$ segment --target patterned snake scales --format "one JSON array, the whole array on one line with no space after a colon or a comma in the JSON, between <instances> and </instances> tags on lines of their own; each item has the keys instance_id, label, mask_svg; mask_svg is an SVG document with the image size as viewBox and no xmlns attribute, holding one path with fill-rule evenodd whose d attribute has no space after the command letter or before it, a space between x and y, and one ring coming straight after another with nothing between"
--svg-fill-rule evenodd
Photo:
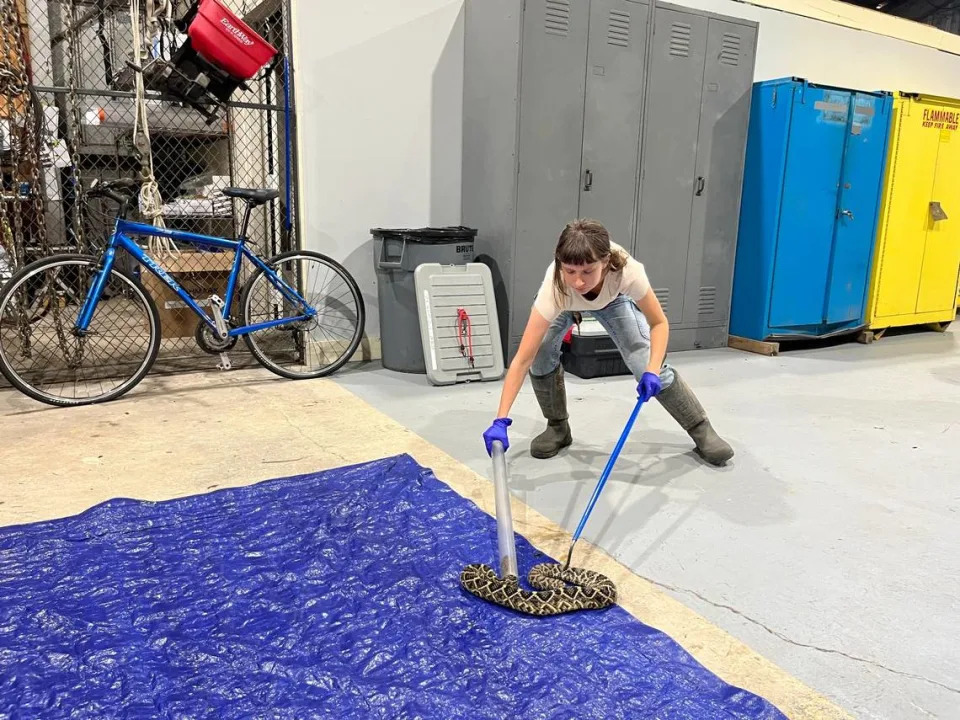
<instances>
[{"instance_id":1,"label":"patterned snake scales","mask_svg":"<svg viewBox=\"0 0 960 720\"><path fill-rule=\"evenodd\" d=\"M567 568L555 563L544 563L533 567L528 576L529 584L538 591L525 590L520 587L517 578L511 575L500 578L491 566L482 564L472 564L465 567L460 576L461 586L470 593L484 600L527 614L546 616L581 610L602 609L616 603L616 586L605 576L589 570L577 568Z\"/></svg>"}]
</instances>

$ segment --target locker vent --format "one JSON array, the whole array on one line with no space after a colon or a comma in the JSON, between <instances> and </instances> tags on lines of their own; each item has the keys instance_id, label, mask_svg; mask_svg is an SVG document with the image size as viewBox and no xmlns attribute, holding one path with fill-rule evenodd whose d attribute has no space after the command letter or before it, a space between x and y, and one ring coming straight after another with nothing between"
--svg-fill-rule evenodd
<instances>
[{"instance_id":1,"label":"locker vent","mask_svg":"<svg viewBox=\"0 0 960 720\"><path fill-rule=\"evenodd\" d=\"M720 58L719 59L721 64L737 67L739 64L741 45L741 38L737 35L725 33L722 38Z\"/></svg>"},{"instance_id":2,"label":"locker vent","mask_svg":"<svg viewBox=\"0 0 960 720\"><path fill-rule=\"evenodd\" d=\"M620 47L628 47L630 42L630 14L626 12L615 10L611 10L609 16L609 21L607 39L609 45Z\"/></svg>"},{"instance_id":3,"label":"locker vent","mask_svg":"<svg viewBox=\"0 0 960 720\"><path fill-rule=\"evenodd\" d=\"M549 34L565 37L569 34L570 22L570 4L569 0L545 0L545 30Z\"/></svg>"},{"instance_id":4,"label":"locker vent","mask_svg":"<svg viewBox=\"0 0 960 720\"><path fill-rule=\"evenodd\" d=\"M667 288L656 289L655 287L654 292L665 314L668 312L670 290Z\"/></svg>"},{"instance_id":5,"label":"locker vent","mask_svg":"<svg viewBox=\"0 0 960 720\"><path fill-rule=\"evenodd\" d=\"M690 53L692 26L686 23L676 22L672 25L669 54L674 56L683 57L688 57Z\"/></svg>"},{"instance_id":6,"label":"locker vent","mask_svg":"<svg viewBox=\"0 0 960 720\"><path fill-rule=\"evenodd\" d=\"M716 309L717 287L700 287L698 311L700 315L708 315L714 313Z\"/></svg>"}]
</instances>

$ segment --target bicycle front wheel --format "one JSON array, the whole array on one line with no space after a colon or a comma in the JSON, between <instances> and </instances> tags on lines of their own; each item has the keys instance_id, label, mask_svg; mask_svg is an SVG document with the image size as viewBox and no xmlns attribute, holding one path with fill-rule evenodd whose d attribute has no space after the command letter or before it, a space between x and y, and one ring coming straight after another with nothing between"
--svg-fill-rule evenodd
<instances>
[{"instance_id":1,"label":"bicycle front wheel","mask_svg":"<svg viewBox=\"0 0 960 720\"><path fill-rule=\"evenodd\" d=\"M288 300L275 285L273 279L262 270L257 270L248 283L241 302L245 326L289 318L290 322L248 333L244 337L251 352L264 367L281 376L292 379L304 379L322 377L333 373L351 359L361 342L365 319L365 308L358 286L346 269L330 258L312 251L290 251L270 259L267 264L317 312L314 316L303 320L293 320L303 314L302 308Z\"/></svg>"},{"instance_id":2,"label":"bicycle front wheel","mask_svg":"<svg viewBox=\"0 0 960 720\"><path fill-rule=\"evenodd\" d=\"M55 406L86 405L118 398L137 384L149 370L159 351L160 324L157 310L151 298L134 278L115 267L106 281L87 332L80 335L74 328L85 299L98 273L98 260L90 255L57 255L34 262L16 273L0 294L0 316L9 319L0 325L0 371L14 387L34 399ZM38 317L32 310L41 302L46 311Z\"/></svg>"},{"instance_id":3,"label":"bicycle front wheel","mask_svg":"<svg viewBox=\"0 0 960 720\"><path fill-rule=\"evenodd\" d=\"M25 322L31 324L45 315L49 309L50 288L35 287L32 291L25 289L15 303L9 303L0 318L0 324L7 324L14 325Z\"/></svg>"}]
</instances>

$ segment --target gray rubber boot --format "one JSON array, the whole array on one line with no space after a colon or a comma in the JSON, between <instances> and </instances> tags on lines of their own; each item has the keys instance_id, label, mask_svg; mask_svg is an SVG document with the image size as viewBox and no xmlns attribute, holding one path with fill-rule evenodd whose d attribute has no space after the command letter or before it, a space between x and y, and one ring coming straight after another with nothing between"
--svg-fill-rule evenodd
<instances>
[{"instance_id":1,"label":"gray rubber boot","mask_svg":"<svg viewBox=\"0 0 960 720\"><path fill-rule=\"evenodd\" d=\"M563 447L569 446L573 441L568 419L563 369L559 364L555 371L547 375L538 377L531 374L531 382L542 412L548 423L545 431L532 440L530 451L532 456L539 459L553 458Z\"/></svg>"},{"instance_id":2,"label":"gray rubber boot","mask_svg":"<svg viewBox=\"0 0 960 720\"><path fill-rule=\"evenodd\" d=\"M667 411L693 439L700 455L706 462L720 467L734 456L733 448L715 432L703 408L695 395L678 373L674 369L675 379L671 386L657 395L657 399Z\"/></svg>"}]
</instances>

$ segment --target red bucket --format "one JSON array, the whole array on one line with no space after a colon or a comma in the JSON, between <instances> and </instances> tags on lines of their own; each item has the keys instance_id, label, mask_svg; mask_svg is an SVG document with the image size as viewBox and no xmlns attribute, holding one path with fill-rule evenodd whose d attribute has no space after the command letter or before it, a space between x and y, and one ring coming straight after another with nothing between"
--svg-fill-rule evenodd
<instances>
[{"instance_id":1,"label":"red bucket","mask_svg":"<svg viewBox=\"0 0 960 720\"><path fill-rule=\"evenodd\" d=\"M201 0L197 14L188 29L188 34L197 53L207 61L239 80L249 80L276 55L277 51L218 0Z\"/></svg>"}]
</instances>

